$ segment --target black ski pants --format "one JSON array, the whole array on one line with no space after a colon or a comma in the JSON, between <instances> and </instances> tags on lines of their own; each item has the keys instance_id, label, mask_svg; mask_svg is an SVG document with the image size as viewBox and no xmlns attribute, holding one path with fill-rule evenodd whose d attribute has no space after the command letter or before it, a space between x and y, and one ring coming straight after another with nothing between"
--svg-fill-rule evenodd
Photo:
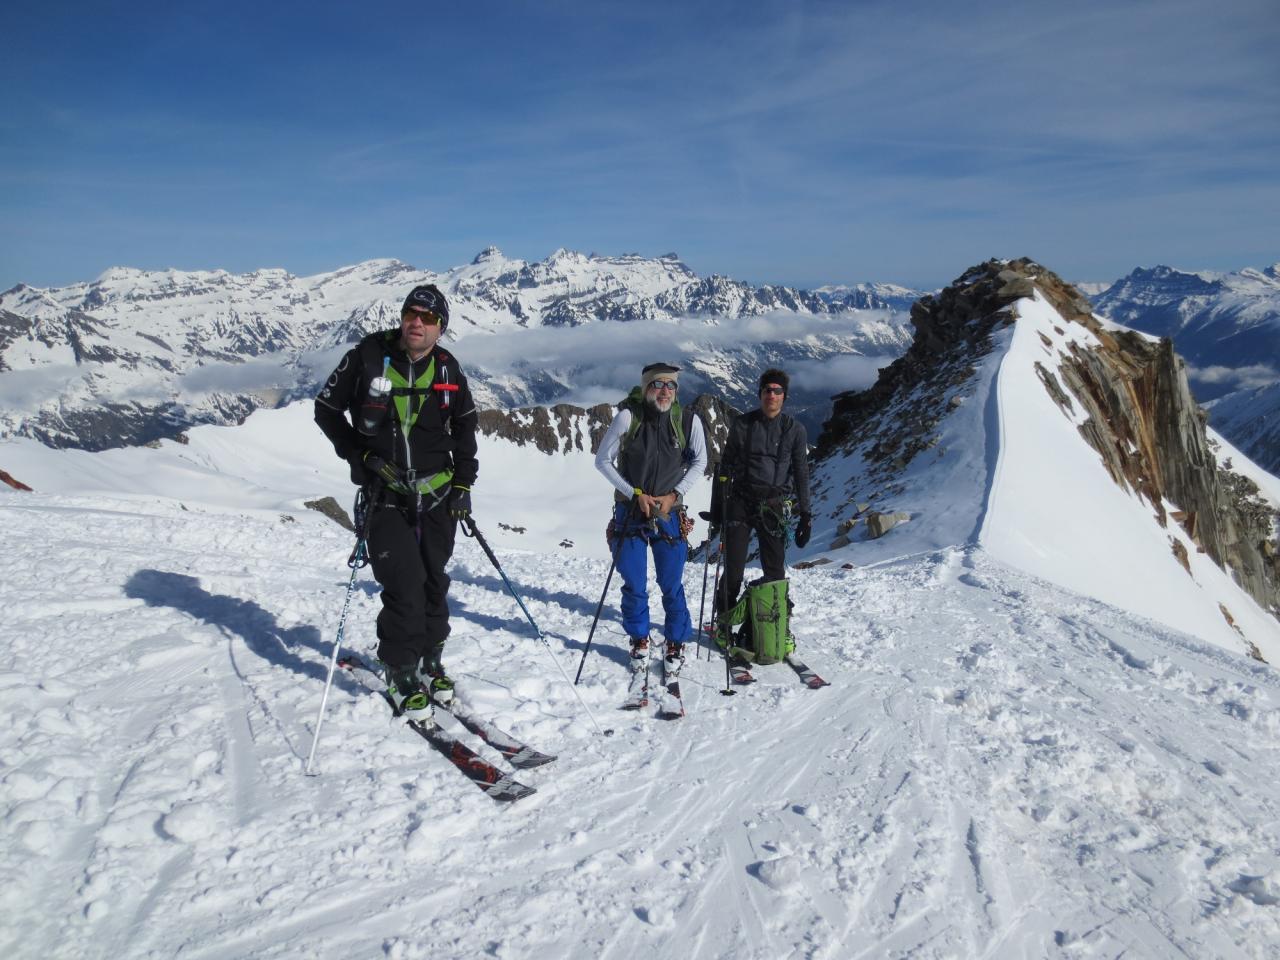
<instances>
[{"instance_id":1,"label":"black ski pants","mask_svg":"<svg viewBox=\"0 0 1280 960\"><path fill-rule=\"evenodd\" d=\"M381 587L382 610L377 619L378 656L385 663L397 666L415 665L421 660L438 661L450 630L447 593L451 580L444 570L453 552L457 525L441 502L419 515L415 503L392 495L392 500L378 505L371 521L369 536L369 552L374 575Z\"/></svg>"},{"instance_id":2,"label":"black ski pants","mask_svg":"<svg viewBox=\"0 0 1280 960\"><path fill-rule=\"evenodd\" d=\"M785 579L785 530L779 528L776 523L762 514L757 504L731 497L727 505L728 517L723 532L725 557L721 583L716 585L715 608L718 614L725 611L726 597L729 608L734 605L741 589L751 534L756 534L765 581Z\"/></svg>"}]
</instances>

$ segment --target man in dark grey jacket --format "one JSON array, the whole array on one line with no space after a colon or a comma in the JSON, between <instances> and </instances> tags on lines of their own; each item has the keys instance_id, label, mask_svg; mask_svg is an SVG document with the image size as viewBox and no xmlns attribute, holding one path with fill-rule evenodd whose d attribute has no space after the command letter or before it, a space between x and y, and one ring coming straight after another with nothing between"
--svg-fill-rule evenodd
<instances>
[{"instance_id":1,"label":"man in dark grey jacket","mask_svg":"<svg viewBox=\"0 0 1280 960\"><path fill-rule=\"evenodd\" d=\"M804 547L809 541L812 521L806 431L803 425L781 411L790 385L787 373L771 367L759 379L760 407L739 417L730 427L719 474L714 488L711 515L713 525L723 525L725 560L723 578L716 591L716 609L719 614L734 606L741 588L751 533L756 533L765 582L785 579L785 546L792 511L799 517L795 529L796 546ZM720 477L728 477L727 498Z\"/></svg>"}]
</instances>

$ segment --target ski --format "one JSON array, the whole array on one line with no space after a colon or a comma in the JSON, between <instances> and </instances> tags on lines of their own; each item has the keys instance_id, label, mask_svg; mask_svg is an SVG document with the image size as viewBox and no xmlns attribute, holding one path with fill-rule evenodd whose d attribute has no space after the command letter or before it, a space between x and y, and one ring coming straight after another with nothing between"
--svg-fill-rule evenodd
<instances>
[{"instance_id":1,"label":"ski","mask_svg":"<svg viewBox=\"0 0 1280 960\"><path fill-rule=\"evenodd\" d=\"M557 756L545 754L526 744L491 721L479 716L456 697L451 703L435 706L450 713L462 726L499 752L512 766L522 769L534 768L555 761ZM339 661L344 667L361 669L381 678L381 672L357 655L350 655Z\"/></svg>"},{"instance_id":2,"label":"ski","mask_svg":"<svg viewBox=\"0 0 1280 960\"><path fill-rule=\"evenodd\" d=\"M679 673L668 676L664 657L662 668L662 690L660 696L660 703L657 715L658 719L671 720L682 718L685 714L679 683Z\"/></svg>"},{"instance_id":3,"label":"ski","mask_svg":"<svg viewBox=\"0 0 1280 960\"><path fill-rule=\"evenodd\" d=\"M785 661L797 674L807 687L817 689L831 684L806 664L793 655L785 656Z\"/></svg>"},{"instance_id":4,"label":"ski","mask_svg":"<svg viewBox=\"0 0 1280 960\"><path fill-rule=\"evenodd\" d=\"M751 673L746 663L735 661L731 661L730 666L730 670L732 681L736 685L747 685L755 682L755 678Z\"/></svg>"},{"instance_id":5,"label":"ski","mask_svg":"<svg viewBox=\"0 0 1280 960\"><path fill-rule=\"evenodd\" d=\"M629 681L628 692L620 708L624 710L638 710L648 705L650 662L650 655L647 650L645 658L632 658L632 674Z\"/></svg>"},{"instance_id":6,"label":"ski","mask_svg":"<svg viewBox=\"0 0 1280 960\"><path fill-rule=\"evenodd\" d=\"M407 725L433 747L462 773L495 801L512 802L536 793L536 789L520 783L508 774L486 761L459 740L436 725L434 721L424 722L406 720ZM395 706L386 690L373 686L371 681L382 677L381 672L358 657L345 657L338 663L350 672L365 689L378 693L394 712Z\"/></svg>"},{"instance_id":7,"label":"ski","mask_svg":"<svg viewBox=\"0 0 1280 960\"><path fill-rule=\"evenodd\" d=\"M558 758L553 755L547 755L525 744L491 722L476 715L456 700L440 708L449 712L463 726L496 750L514 767L521 769L530 769L552 762Z\"/></svg>"}]
</instances>

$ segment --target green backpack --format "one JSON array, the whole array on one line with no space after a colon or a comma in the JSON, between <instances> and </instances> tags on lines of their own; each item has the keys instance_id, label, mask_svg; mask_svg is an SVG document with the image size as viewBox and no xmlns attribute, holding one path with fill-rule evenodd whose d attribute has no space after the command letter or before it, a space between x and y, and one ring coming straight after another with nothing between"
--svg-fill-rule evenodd
<instances>
[{"instance_id":1,"label":"green backpack","mask_svg":"<svg viewBox=\"0 0 1280 960\"><path fill-rule=\"evenodd\" d=\"M766 665L781 661L795 649L795 643L789 629L788 579L751 583L737 604L722 617L724 625L744 624L737 634L736 647L756 663Z\"/></svg>"},{"instance_id":2,"label":"green backpack","mask_svg":"<svg viewBox=\"0 0 1280 960\"><path fill-rule=\"evenodd\" d=\"M632 439L639 430L643 421L644 392L642 386L635 386L623 400L616 405L619 410L628 409L632 414L631 424L626 434L621 438L620 449L625 449L627 442ZM681 451L686 451L694 412L692 408L686 410L682 408L677 400L673 400L669 414L677 443Z\"/></svg>"}]
</instances>

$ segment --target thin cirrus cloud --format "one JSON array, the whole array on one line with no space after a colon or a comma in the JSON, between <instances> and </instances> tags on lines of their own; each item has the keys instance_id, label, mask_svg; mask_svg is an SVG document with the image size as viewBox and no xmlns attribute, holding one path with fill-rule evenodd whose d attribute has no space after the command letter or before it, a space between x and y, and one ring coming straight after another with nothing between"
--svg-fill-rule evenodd
<instances>
[{"instance_id":1,"label":"thin cirrus cloud","mask_svg":"<svg viewBox=\"0 0 1280 960\"><path fill-rule=\"evenodd\" d=\"M874 278L932 288L988 256L1040 255L1066 277L1118 277L1138 265L1174 261L1188 268L1241 268L1258 253L1273 262L1280 145L1280 23L1271 0L1022 3L1016 9L943 2L809 2L683 5L563 2L537 9L423 11L406 6L354 23L338 6L320 3L305 23L265 10L248 37L231 30L234 18L188 18L180 65L153 40L164 19L125 12L99 22L82 17L77 40L33 54L19 48L0 70L23 130L0 148L0 215L32 241L0 250L0 286L96 276L107 264L245 270L276 263L302 275L386 255L444 270L469 258L477 241L535 260L554 249L680 251L698 270L803 286ZM56 34L40 10L30 9L19 26L32 35ZM1171 205L1185 209L1177 230L1169 230ZM58 238L68 222L78 225L74 244ZM1257 191L1256 203L1239 202L1241 185Z\"/></svg>"}]
</instances>

